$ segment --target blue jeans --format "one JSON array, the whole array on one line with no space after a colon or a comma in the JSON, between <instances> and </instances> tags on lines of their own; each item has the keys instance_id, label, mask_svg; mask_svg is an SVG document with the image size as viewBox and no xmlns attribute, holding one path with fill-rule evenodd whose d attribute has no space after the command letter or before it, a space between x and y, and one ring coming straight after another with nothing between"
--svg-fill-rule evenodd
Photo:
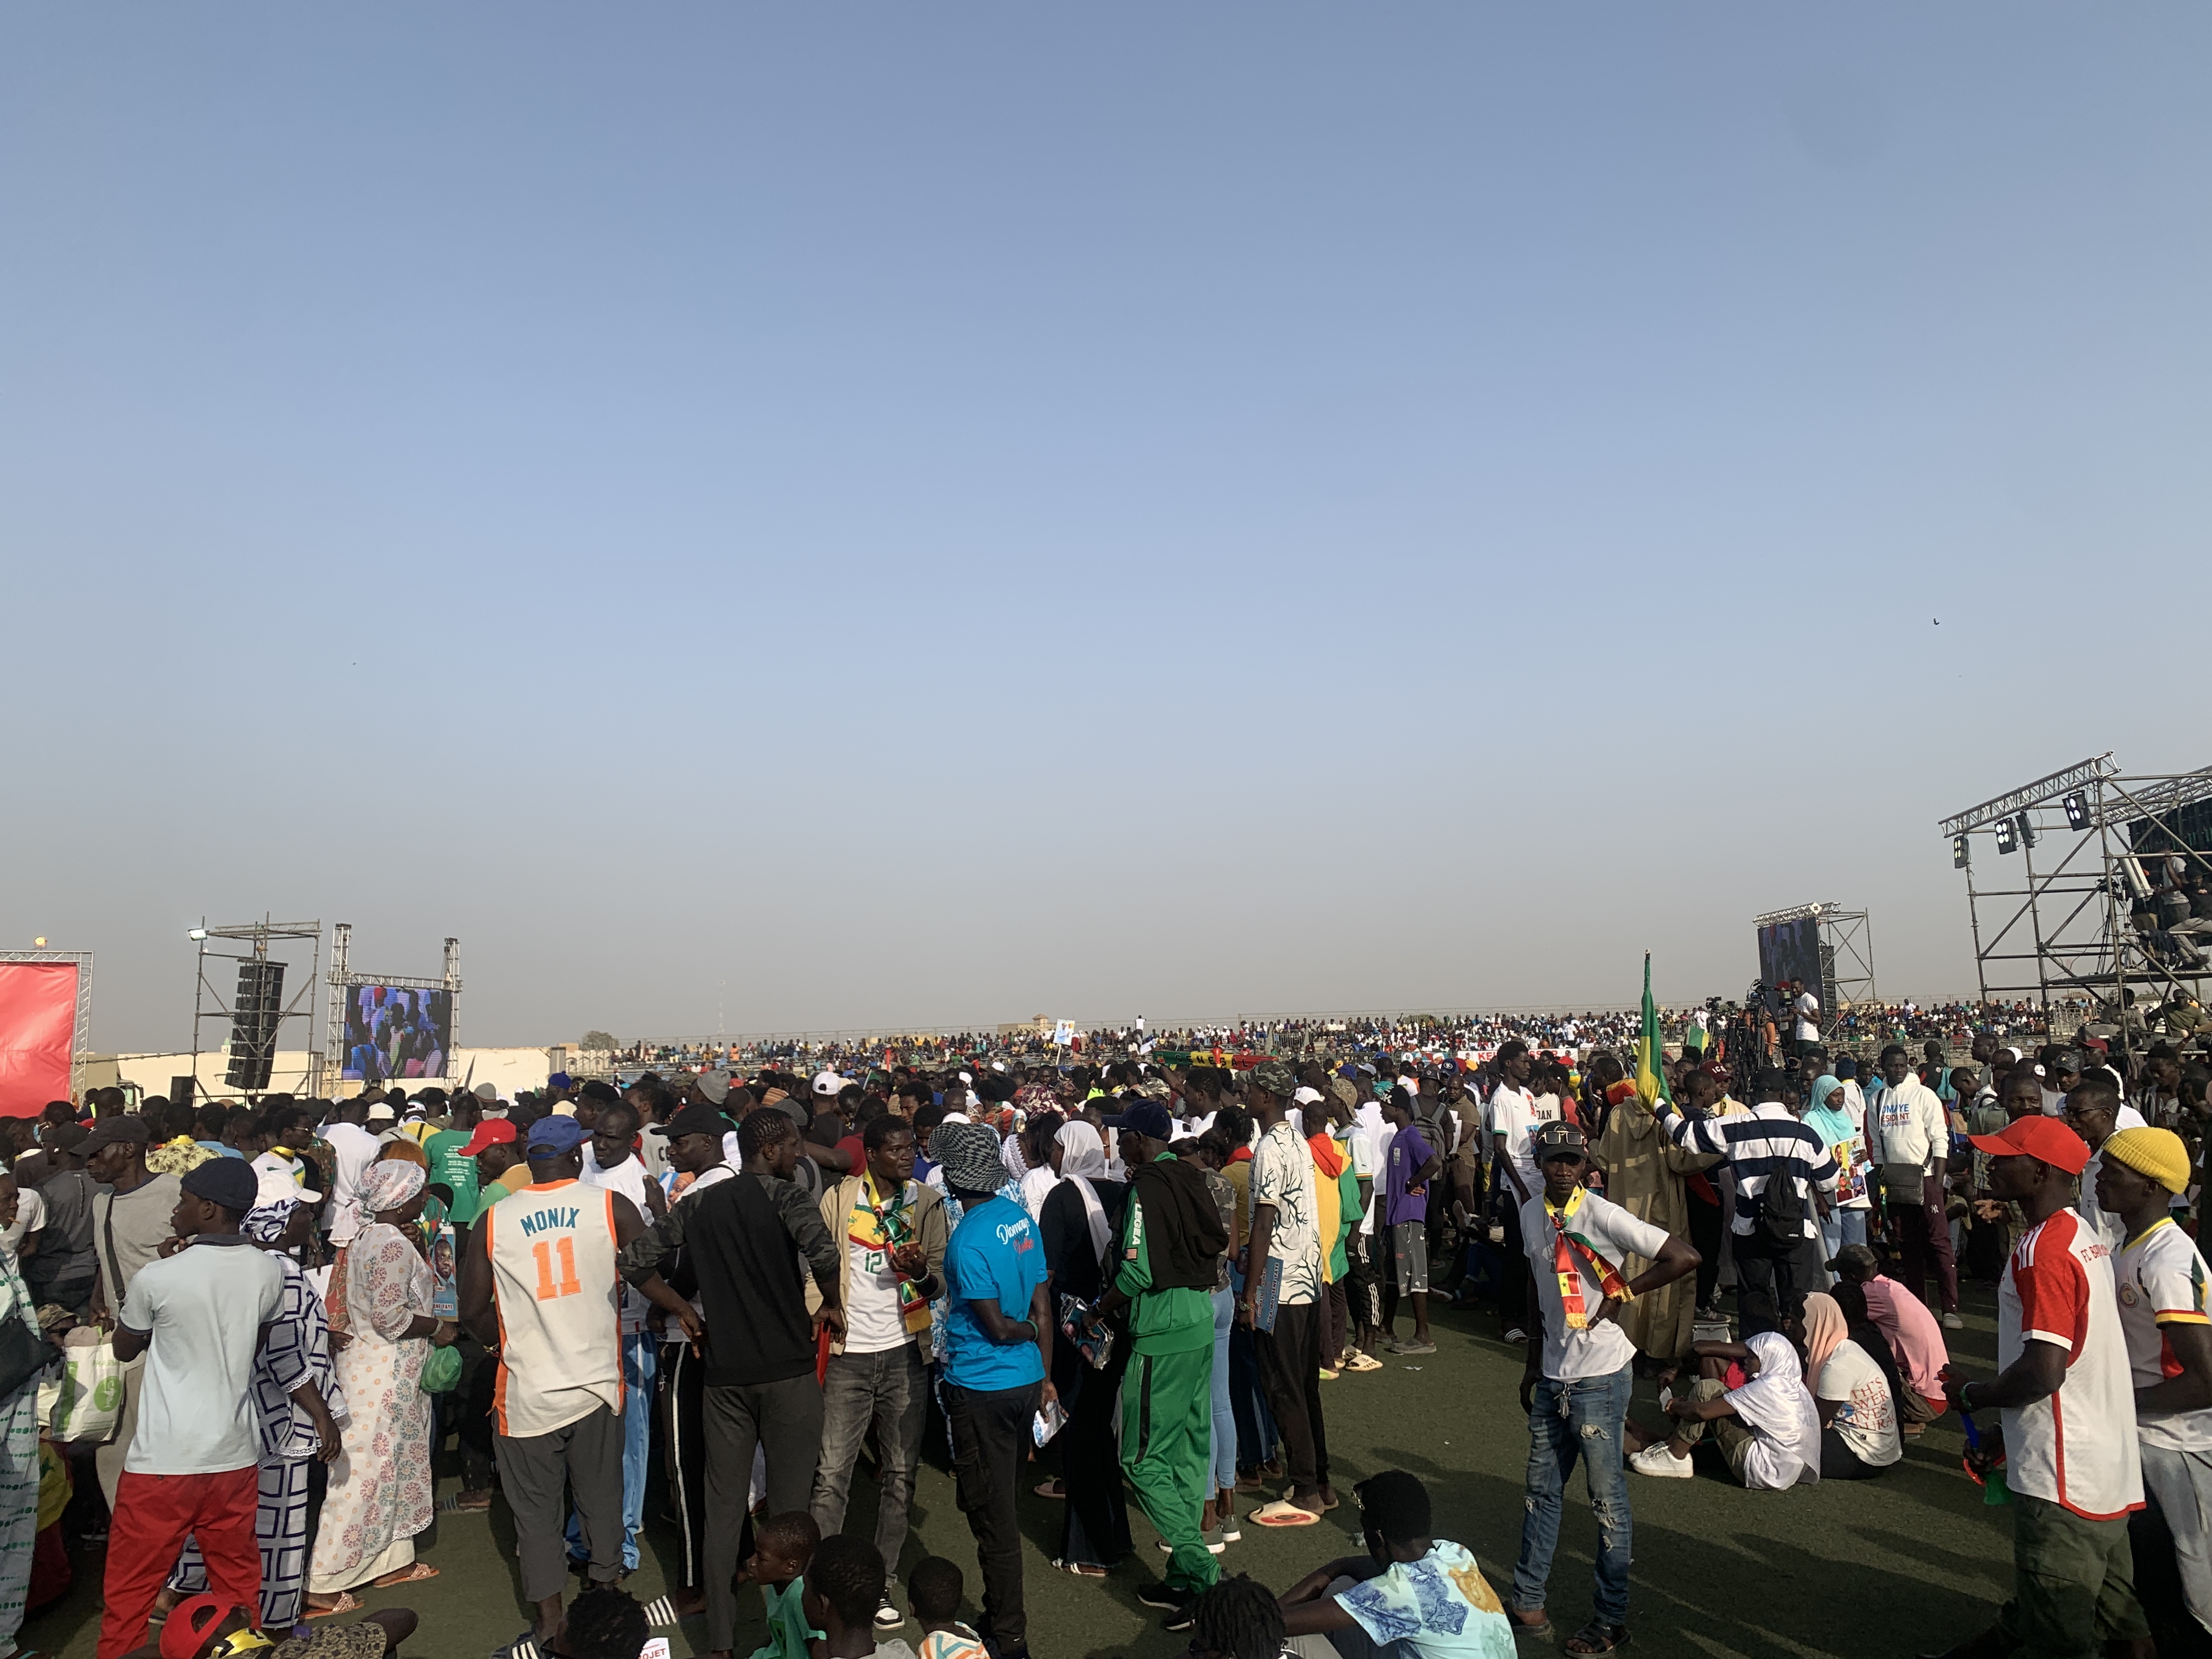
<instances>
[{"instance_id":1,"label":"blue jeans","mask_svg":"<svg viewBox=\"0 0 2212 1659\"><path fill-rule=\"evenodd\" d=\"M1229 1354L1236 1300L1235 1290L1225 1286L1213 1292L1214 1346L1211 1387L1212 1406L1212 1486L1217 1490L1233 1489L1237 1480L1237 1433L1231 1405Z\"/></svg>"},{"instance_id":2,"label":"blue jeans","mask_svg":"<svg viewBox=\"0 0 2212 1659\"><path fill-rule=\"evenodd\" d=\"M1632 1519L1623 1468L1623 1429L1632 1387L1633 1363L1607 1375L1567 1381L1539 1378L1529 1419L1530 1446L1522 1543L1512 1583L1515 1607L1529 1613L1545 1607L1547 1583L1556 1548L1566 1480L1579 1455L1599 1530L1595 1603L1599 1623L1626 1625L1632 1549Z\"/></svg>"},{"instance_id":3,"label":"blue jeans","mask_svg":"<svg viewBox=\"0 0 2212 1659\"><path fill-rule=\"evenodd\" d=\"M1860 1208L1838 1208L1819 1222L1823 1263L1832 1260L1844 1245L1852 1243L1864 1245L1867 1242L1868 1210ZM1837 1275L1829 1271L1825 1276L1830 1285L1836 1282Z\"/></svg>"},{"instance_id":4,"label":"blue jeans","mask_svg":"<svg viewBox=\"0 0 2212 1659\"><path fill-rule=\"evenodd\" d=\"M642 1520L657 1372L658 1340L648 1332L622 1336L625 1392L623 1473L623 1564L624 1571L635 1571L640 1563L638 1540ZM567 1542L572 1559L586 1559L580 1518L572 1507L567 1528Z\"/></svg>"},{"instance_id":5,"label":"blue jeans","mask_svg":"<svg viewBox=\"0 0 2212 1659\"><path fill-rule=\"evenodd\" d=\"M1275 1455L1279 1435L1261 1379L1251 1329L1233 1325L1230 1341L1229 1368L1232 1419L1237 1436L1236 1463L1239 1468L1255 1470ZM1243 1278L1233 1266L1231 1270L1232 1297L1242 1293Z\"/></svg>"}]
</instances>

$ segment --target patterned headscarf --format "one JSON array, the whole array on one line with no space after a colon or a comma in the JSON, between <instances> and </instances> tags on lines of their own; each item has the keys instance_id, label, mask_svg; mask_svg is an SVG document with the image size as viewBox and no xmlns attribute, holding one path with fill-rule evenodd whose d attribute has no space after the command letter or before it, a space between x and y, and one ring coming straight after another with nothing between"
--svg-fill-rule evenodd
<instances>
[{"instance_id":1,"label":"patterned headscarf","mask_svg":"<svg viewBox=\"0 0 2212 1659\"><path fill-rule=\"evenodd\" d=\"M427 1170L411 1162L393 1160L372 1163L362 1174L359 1203L361 1225L371 1224L377 1212L404 1205L423 1188L427 1182Z\"/></svg>"},{"instance_id":2,"label":"patterned headscarf","mask_svg":"<svg viewBox=\"0 0 2212 1659\"><path fill-rule=\"evenodd\" d=\"M273 1243L281 1237L299 1204L298 1200L279 1200L272 1202L258 1204L247 1212L241 1223L241 1232L255 1243Z\"/></svg>"}]
</instances>

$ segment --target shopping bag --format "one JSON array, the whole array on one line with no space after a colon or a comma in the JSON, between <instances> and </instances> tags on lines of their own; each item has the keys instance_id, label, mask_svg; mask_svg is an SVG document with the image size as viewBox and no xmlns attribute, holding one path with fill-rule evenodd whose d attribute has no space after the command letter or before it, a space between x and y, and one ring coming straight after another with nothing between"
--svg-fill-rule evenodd
<instances>
[{"instance_id":1,"label":"shopping bag","mask_svg":"<svg viewBox=\"0 0 2212 1659\"><path fill-rule=\"evenodd\" d=\"M101 1339L91 1343L73 1345L64 1341L62 1376L47 1426L51 1439L60 1443L100 1444L113 1439L119 1427L125 1394L123 1365L116 1358L111 1340Z\"/></svg>"}]
</instances>

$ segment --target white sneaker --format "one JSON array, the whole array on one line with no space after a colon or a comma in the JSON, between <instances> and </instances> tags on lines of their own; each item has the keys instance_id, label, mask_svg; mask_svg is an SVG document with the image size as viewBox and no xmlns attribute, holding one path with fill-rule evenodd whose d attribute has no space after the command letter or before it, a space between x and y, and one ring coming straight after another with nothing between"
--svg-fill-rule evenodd
<instances>
[{"instance_id":1,"label":"white sneaker","mask_svg":"<svg viewBox=\"0 0 2212 1659\"><path fill-rule=\"evenodd\" d=\"M1678 1458L1673 1455L1667 1443L1662 1441L1632 1455L1628 1462L1631 1468L1638 1473L1656 1478L1694 1479L1693 1462L1688 1457Z\"/></svg>"},{"instance_id":2,"label":"white sneaker","mask_svg":"<svg viewBox=\"0 0 2212 1659\"><path fill-rule=\"evenodd\" d=\"M878 1630L893 1630L902 1627L905 1621L905 1616L894 1604L887 1591L872 1622Z\"/></svg>"},{"instance_id":3,"label":"white sneaker","mask_svg":"<svg viewBox=\"0 0 2212 1659\"><path fill-rule=\"evenodd\" d=\"M1963 1329L1963 1321L1960 1314L1954 1310L1942 1314L1941 1322L1943 1328L1948 1329Z\"/></svg>"}]
</instances>

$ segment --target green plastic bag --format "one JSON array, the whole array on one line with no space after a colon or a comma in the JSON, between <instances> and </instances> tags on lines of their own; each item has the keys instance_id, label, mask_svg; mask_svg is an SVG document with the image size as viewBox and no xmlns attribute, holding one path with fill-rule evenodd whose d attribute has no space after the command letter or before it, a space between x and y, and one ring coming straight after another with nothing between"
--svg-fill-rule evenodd
<instances>
[{"instance_id":1,"label":"green plastic bag","mask_svg":"<svg viewBox=\"0 0 2212 1659\"><path fill-rule=\"evenodd\" d=\"M419 1387L424 1393L441 1394L451 1391L459 1383L463 1370L462 1357L457 1346L434 1346L430 1350L423 1365Z\"/></svg>"}]
</instances>

